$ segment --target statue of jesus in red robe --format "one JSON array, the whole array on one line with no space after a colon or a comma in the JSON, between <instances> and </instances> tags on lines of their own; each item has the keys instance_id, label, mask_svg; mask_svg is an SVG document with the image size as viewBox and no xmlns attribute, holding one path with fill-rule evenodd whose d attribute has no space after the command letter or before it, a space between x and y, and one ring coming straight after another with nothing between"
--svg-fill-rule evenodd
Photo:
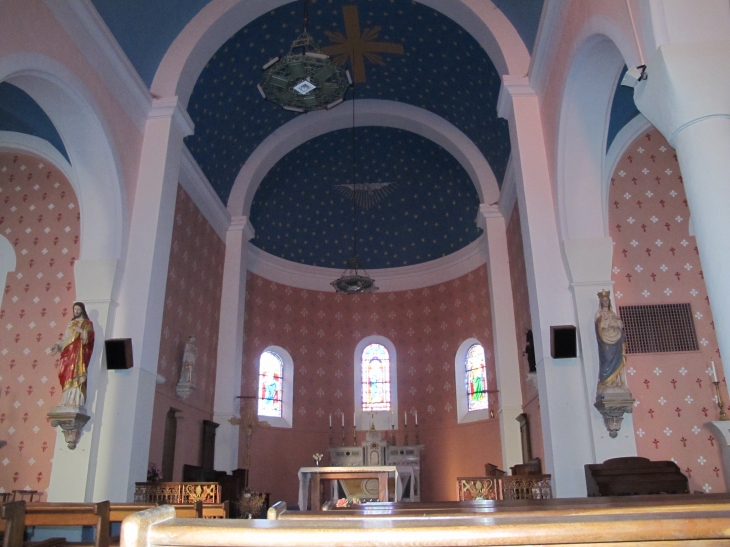
<instances>
[{"instance_id":1,"label":"statue of jesus in red robe","mask_svg":"<svg viewBox=\"0 0 730 547\"><path fill-rule=\"evenodd\" d=\"M75 302L73 306L73 318L67 326L65 336L50 349L52 354L60 353L58 374L62 389L61 406L84 407L86 398L87 370L94 345L94 335L93 324L89 319L83 303Z\"/></svg>"}]
</instances>

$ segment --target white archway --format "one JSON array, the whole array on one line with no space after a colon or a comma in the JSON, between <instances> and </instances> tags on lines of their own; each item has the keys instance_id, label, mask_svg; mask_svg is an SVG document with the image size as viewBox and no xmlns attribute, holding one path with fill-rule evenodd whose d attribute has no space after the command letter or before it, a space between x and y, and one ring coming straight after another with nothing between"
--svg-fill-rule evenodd
<instances>
[{"instance_id":1,"label":"white archway","mask_svg":"<svg viewBox=\"0 0 730 547\"><path fill-rule=\"evenodd\" d=\"M557 202L560 234L562 240L585 238L602 238L607 236L603 194L603 178L607 136L612 100L619 75L625 63L620 51L607 36L595 33L586 39L576 53L569 71L561 106L557 158Z\"/></svg>"},{"instance_id":2,"label":"white archway","mask_svg":"<svg viewBox=\"0 0 730 547\"><path fill-rule=\"evenodd\" d=\"M485 158L473 142L457 128L442 118L426 110L399 102L368 99L356 101L356 126L379 126L403 129L422 136L440 145L462 165L475 185L481 203L493 203L499 200L499 189L495 175ZM315 111L295 118L272 133L255 149L236 177L228 202L228 210L231 216L248 215L254 195L261 181L268 172L284 155L310 139L335 130L352 127L352 114L349 109L338 108L330 111Z\"/></svg>"},{"instance_id":3,"label":"white archway","mask_svg":"<svg viewBox=\"0 0 730 547\"><path fill-rule=\"evenodd\" d=\"M33 98L49 117L61 137L70 159L70 164L64 159L53 162L65 171L78 197L81 214L81 260L120 259L125 244L126 206L122 189L121 174L118 157L112 145L113 141L105 126L104 118L94 100L72 72L56 61L40 54L30 53L18 53L0 57L0 82L6 81L20 88ZM42 152L45 146L35 152Z\"/></svg>"},{"instance_id":4,"label":"white archway","mask_svg":"<svg viewBox=\"0 0 730 547\"><path fill-rule=\"evenodd\" d=\"M218 0L207 5L188 23L169 48L158 68L151 86L152 94L163 97L178 96L181 104L186 106L199 75L210 58L225 42L239 30L260 16L295 0L271 0L255 2L241 2L237 0ZM471 34L486 52L500 74L527 75L531 56L515 29L503 13L489 0L416 0L448 16Z\"/></svg>"}]
</instances>

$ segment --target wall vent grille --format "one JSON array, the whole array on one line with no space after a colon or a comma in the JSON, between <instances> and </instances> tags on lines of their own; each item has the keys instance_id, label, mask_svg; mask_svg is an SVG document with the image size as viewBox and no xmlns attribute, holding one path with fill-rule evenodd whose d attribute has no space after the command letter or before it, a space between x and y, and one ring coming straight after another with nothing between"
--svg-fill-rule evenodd
<instances>
[{"instance_id":1,"label":"wall vent grille","mask_svg":"<svg viewBox=\"0 0 730 547\"><path fill-rule=\"evenodd\" d=\"M629 354L652 353L686 352L699 350L690 303L680 304L668 304L625 306L619 306L619 314L624 324L626 335L626 350Z\"/></svg>"}]
</instances>

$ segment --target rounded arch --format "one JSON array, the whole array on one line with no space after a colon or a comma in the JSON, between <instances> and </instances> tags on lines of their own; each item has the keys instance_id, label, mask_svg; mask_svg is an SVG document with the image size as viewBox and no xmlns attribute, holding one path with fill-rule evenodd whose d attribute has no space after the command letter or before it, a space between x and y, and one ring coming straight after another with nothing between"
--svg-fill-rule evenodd
<instances>
[{"instance_id":1,"label":"rounded arch","mask_svg":"<svg viewBox=\"0 0 730 547\"><path fill-rule=\"evenodd\" d=\"M176 96L186 107L196 81L205 65L215 52L236 32L260 16L271 10L282 6L295 0L270 0L252 3L235 0L222 0L208 4L188 23L169 48L158 68L151 86L152 93L161 97ZM416 0L450 17L474 37L492 60L500 74L513 74L523 76L528 72L530 60L529 52L516 31L504 14L489 0Z\"/></svg>"},{"instance_id":2,"label":"rounded arch","mask_svg":"<svg viewBox=\"0 0 730 547\"><path fill-rule=\"evenodd\" d=\"M577 49L570 66L561 105L557 157L557 197L560 231L562 240L577 238L601 238L606 236L603 179L607 135L612 101L620 73L625 63L622 53L611 39L604 34L592 34L585 39Z\"/></svg>"},{"instance_id":3,"label":"rounded arch","mask_svg":"<svg viewBox=\"0 0 730 547\"><path fill-rule=\"evenodd\" d=\"M371 422L370 413L362 411L362 384L361 365L363 352L366 347L372 344L380 344L388 351L390 363L390 380L391 408L390 412L384 412L374 413L372 419L377 430L389 430L393 424L398 428L398 406L397 373L397 353L394 344L386 337L379 335L365 336L357 345L354 354L354 416L356 428L362 430L370 430Z\"/></svg>"},{"instance_id":4,"label":"rounded arch","mask_svg":"<svg viewBox=\"0 0 730 547\"><path fill-rule=\"evenodd\" d=\"M259 356L259 361L265 353L269 352L274 354L280 358L282 363L282 412L280 417L274 416L260 416L265 420L273 427L291 428L293 419L293 407L294 371L293 360L289 352L285 349L279 346L272 345L265 348ZM259 371L261 366L259 362Z\"/></svg>"},{"instance_id":5,"label":"rounded arch","mask_svg":"<svg viewBox=\"0 0 730 547\"><path fill-rule=\"evenodd\" d=\"M483 348L483 344L477 338L468 338L461 343L455 354L455 364L454 369L456 400L456 405L457 411L456 415L458 423L465 423L482 420L490 419L490 408L479 410L469 411L468 396L466 385L466 368L465 364L468 351L474 346L477 345ZM488 391L488 385L483 387Z\"/></svg>"},{"instance_id":6,"label":"rounded arch","mask_svg":"<svg viewBox=\"0 0 730 547\"><path fill-rule=\"evenodd\" d=\"M118 158L104 120L94 100L72 72L56 61L40 54L30 53L17 53L0 58L0 82L6 81L20 88L33 98L49 117L59 133L70 158L70 162L50 160L65 171L78 197L81 216L81 248L80 259L120 259L125 241L126 204L123 198L122 185ZM36 141L34 152L48 152L47 147L39 146Z\"/></svg>"},{"instance_id":7,"label":"rounded arch","mask_svg":"<svg viewBox=\"0 0 730 547\"><path fill-rule=\"evenodd\" d=\"M457 128L442 118L426 110L398 102L369 99L358 100L356 107L356 126L382 126L406 130L424 137L440 145L462 165L475 185L481 203L497 202L499 198L499 187L495 176L487 161L473 142ZM329 111L315 111L295 118L269 135L253 152L236 177L228 202L228 211L233 216L248 215L256 190L266 174L283 156L306 141L326 133L352 126L352 114L349 109L339 108Z\"/></svg>"}]
</instances>

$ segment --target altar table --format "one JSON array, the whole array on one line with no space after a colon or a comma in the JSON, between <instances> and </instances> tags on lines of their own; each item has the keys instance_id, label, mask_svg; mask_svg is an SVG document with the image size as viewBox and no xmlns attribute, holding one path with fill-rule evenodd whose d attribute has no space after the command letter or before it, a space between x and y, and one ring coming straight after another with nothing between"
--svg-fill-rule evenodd
<instances>
[{"instance_id":1,"label":"altar table","mask_svg":"<svg viewBox=\"0 0 730 547\"><path fill-rule=\"evenodd\" d=\"M378 480L378 501L388 501L388 476L394 476L396 488L395 498L397 502L402 495L402 489L399 478L400 466L350 466L348 467L302 467L298 473L300 486L298 502L300 510L306 511L310 495L310 481L311 483L311 511L317 511L321 510L321 482L328 480L359 479L373 478ZM407 468L401 470L408 472Z\"/></svg>"}]
</instances>

